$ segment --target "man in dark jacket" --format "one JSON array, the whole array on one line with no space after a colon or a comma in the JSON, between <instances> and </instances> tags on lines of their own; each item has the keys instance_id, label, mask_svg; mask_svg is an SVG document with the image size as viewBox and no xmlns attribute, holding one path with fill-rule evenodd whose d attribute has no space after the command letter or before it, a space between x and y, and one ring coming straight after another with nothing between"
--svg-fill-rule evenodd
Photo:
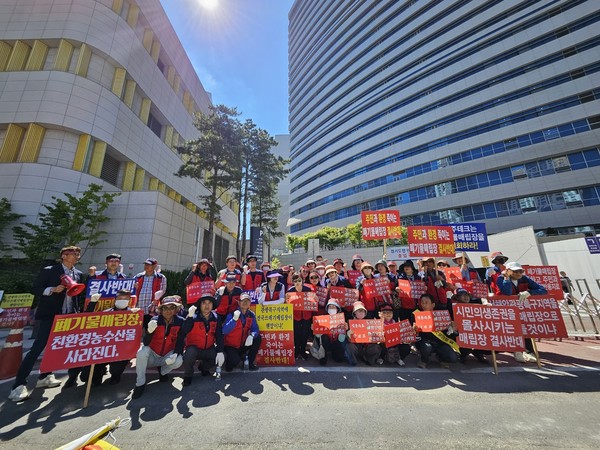
<instances>
[{"instance_id":1,"label":"man in dark jacket","mask_svg":"<svg viewBox=\"0 0 600 450\"><path fill-rule=\"evenodd\" d=\"M75 312L78 300L67 295L67 288L62 283L62 277L67 276L77 283L82 279L82 272L74 268L80 257L80 248L75 246L63 247L60 252L61 262L44 268L33 283L33 292L39 299L35 317L39 324L38 334L30 350L22 362L8 398L16 402L22 401L29 397L29 392L27 388L27 378L32 370L35 363L47 344L55 315L71 313ZM35 387L56 387L61 384L52 373L41 373Z\"/></svg>"}]
</instances>

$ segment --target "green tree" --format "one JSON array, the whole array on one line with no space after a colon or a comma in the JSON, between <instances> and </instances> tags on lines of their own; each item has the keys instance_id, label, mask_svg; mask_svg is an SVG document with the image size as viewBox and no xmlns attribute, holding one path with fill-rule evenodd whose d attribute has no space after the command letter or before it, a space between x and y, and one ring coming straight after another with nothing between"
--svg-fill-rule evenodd
<instances>
[{"instance_id":1,"label":"green tree","mask_svg":"<svg viewBox=\"0 0 600 450\"><path fill-rule=\"evenodd\" d=\"M209 257L213 255L214 230L215 224L220 218L221 206L219 201L226 191L232 188L238 189L241 175L241 162L242 144L241 124L237 118L239 114L236 109L220 105L214 106L210 105L208 113L199 112L195 114L194 125L201 134L198 138L188 141L176 148L184 162L176 174L180 177L190 177L202 182L208 188L208 194L197 196L202 201L208 216L208 247L205 251Z\"/></svg>"},{"instance_id":2,"label":"green tree","mask_svg":"<svg viewBox=\"0 0 600 450\"><path fill-rule=\"evenodd\" d=\"M49 258L54 258L64 245L78 245L82 247L82 252L107 240L102 238L108 233L99 229L102 225L111 219L103 213L120 193L113 193L101 192L102 186L95 184L90 184L89 188L78 197L65 192L65 199L52 196L52 203L45 205L46 212L39 214L38 224L25 223L12 228L17 242L17 248L24 253L29 261L38 264Z\"/></svg>"},{"instance_id":3,"label":"green tree","mask_svg":"<svg viewBox=\"0 0 600 450\"><path fill-rule=\"evenodd\" d=\"M7 198L0 198L0 238L2 238L10 223L24 216L16 213L11 212L11 204ZM11 246L7 245L3 239L0 242L0 252L9 251L11 248Z\"/></svg>"}]
</instances>

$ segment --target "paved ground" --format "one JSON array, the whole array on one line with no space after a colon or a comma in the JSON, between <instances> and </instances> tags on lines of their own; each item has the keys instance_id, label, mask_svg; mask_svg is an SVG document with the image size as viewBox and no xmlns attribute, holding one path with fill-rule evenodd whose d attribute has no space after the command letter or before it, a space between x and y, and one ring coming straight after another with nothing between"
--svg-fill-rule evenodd
<instances>
[{"instance_id":1,"label":"paved ground","mask_svg":"<svg viewBox=\"0 0 600 450\"><path fill-rule=\"evenodd\" d=\"M318 366L313 360L288 368L263 368L258 373L226 373L221 383L197 374L192 385L184 389L177 373L172 383L157 383L153 374L143 397L137 400L129 399L135 376L130 368L118 386L103 386L93 389L89 408L81 409L85 389L81 386L63 392L59 389L34 389L30 399L18 405L6 400L11 382L0 383L0 448L55 448L92 430L117 417L130 418L131 422L114 432L117 446L124 449L185 448L400 448L442 447L447 448L600 448L600 429L598 425L598 405L600 401L600 340L587 338L582 340L544 341L538 343L543 366L540 370L533 364L521 365L508 354L499 354L499 375L494 375L490 366L484 366L472 359L465 365L457 364L449 371L434 365L428 370L416 369L416 355L409 356L406 367L378 367Z\"/></svg>"}]
</instances>

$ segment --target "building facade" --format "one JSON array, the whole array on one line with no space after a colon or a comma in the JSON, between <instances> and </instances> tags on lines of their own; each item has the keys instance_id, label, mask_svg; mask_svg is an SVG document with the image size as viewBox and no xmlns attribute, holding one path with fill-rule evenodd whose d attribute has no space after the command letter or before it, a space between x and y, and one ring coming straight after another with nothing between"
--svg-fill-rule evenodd
<instances>
[{"instance_id":1,"label":"building facade","mask_svg":"<svg viewBox=\"0 0 600 450\"><path fill-rule=\"evenodd\" d=\"M290 194L291 232L301 234L327 225L340 226L359 221L361 210L399 209L404 225L427 225L464 222L485 222L490 233L531 225L539 234L600 233L600 2L575 0L556 1L512 0L482 2L421 0L376 2L372 1L296 0L289 15Z\"/></svg>"},{"instance_id":2,"label":"building facade","mask_svg":"<svg viewBox=\"0 0 600 450\"><path fill-rule=\"evenodd\" d=\"M207 111L211 101L210 94L205 91L158 0L65 0L35 1L0 0L0 197L8 198L14 212L25 215L24 221L34 223L52 198L84 191L91 183L102 184L104 191L121 192L107 212L111 219L106 228L108 241L84 254L82 262L102 263L107 252L120 251L126 268L135 273L149 256L157 258L162 267L175 270L190 266L199 256L213 256L218 264L234 246L237 226L237 207L230 196L225 195L225 205L216 231L214 250L205 249L207 220L197 196L208 193L203 184L195 180L174 176L182 162L174 147L198 135L193 123L193 112Z\"/></svg>"}]
</instances>

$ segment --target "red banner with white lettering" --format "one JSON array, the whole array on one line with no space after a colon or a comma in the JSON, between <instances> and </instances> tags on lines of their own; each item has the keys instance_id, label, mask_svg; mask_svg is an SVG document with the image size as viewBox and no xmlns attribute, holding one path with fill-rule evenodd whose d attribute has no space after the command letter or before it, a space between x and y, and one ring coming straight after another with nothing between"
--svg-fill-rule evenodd
<instances>
[{"instance_id":1,"label":"red banner with white lettering","mask_svg":"<svg viewBox=\"0 0 600 450\"><path fill-rule=\"evenodd\" d=\"M400 215L399 211L395 210L382 210L380 211L361 211L362 229L362 236L364 240L402 239Z\"/></svg>"},{"instance_id":2,"label":"red banner with white lettering","mask_svg":"<svg viewBox=\"0 0 600 450\"><path fill-rule=\"evenodd\" d=\"M359 298L359 294L357 289L349 289L342 286L330 286L330 298L335 299L342 308L348 306L352 306Z\"/></svg>"},{"instance_id":3,"label":"red banner with white lettering","mask_svg":"<svg viewBox=\"0 0 600 450\"><path fill-rule=\"evenodd\" d=\"M189 306L194 303L204 295L211 295L211 296L215 294L215 285L213 281L203 281L189 284L186 288L186 301Z\"/></svg>"},{"instance_id":4,"label":"red banner with white lettering","mask_svg":"<svg viewBox=\"0 0 600 450\"><path fill-rule=\"evenodd\" d=\"M461 287L469 292L473 298L487 298L489 294L489 289L487 284L476 281L462 281L458 287Z\"/></svg>"},{"instance_id":5,"label":"red banner with white lettering","mask_svg":"<svg viewBox=\"0 0 600 450\"><path fill-rule=\"evenodd\" d=\"M448 310L435 310L433 311L420 311L414 312L415 321L418 331L423 332L443 331L447 329L451 321L451 320Z\"/></svg>"},{"instance_id":6,"label":"red banner with white lettering","mask_svg":"<svg viewBox=\"0 0 600 450\"><path fill-rule=\"evenodd\" d=\"M455 322L459 331L457 342L461 347L473 349L515 352L526 350L518 308L509 306L494 306L474 304L457 303L453 305Z\"/></svg>"},{"instance_id":7,"label":"red banner with white lettering","mask_svg":"<svg viewBox=\"0 0 600 450\"><path fill-rule=\"evenodd\" d=\"M93 364L106 363L113 361L129 360L135 357L140 345L142 331L143 311L107 312L75 314L55 316L40 368L40 372L49 372Z\"/></svg>"},{"instance_id":8,"label":"red banner with white lettering","mask_svg":"<svg viewBox=\"0 0 600 450\"><path fill-rule=\"evenodd\" d=\"M564 292L562 288L559 271L557 266L522 266L525 271L524 274L543 287L547 290L548 294L558 300L564 299Z\"/></svg>"},{"instance_id":9,"label":"red banner with white lettering","mask_svg":"<svg viewBox=\"0 0 600 450\"><path fill-rule=\"evenodd\" d=\"M520 313L519 315L522 326L522 334L527 338L567 338L568 335L558 302L554 297L546 294L531 296L524 301L520 301L517 296L495 296L490 299L494 306L509 306L518 308Z\"/></svg>"},{"instance_id":10,"label":"red banner with white lettering","mask_svg":"<svg viewBox=\"0 0 600 450\"><path fill-rule=\"evenodd\" d=\"M427 288L424 282L420 281L413 281L398 279L398 285L396 289L398 293L401 303L401 307L405 309L409 309L413 310L416 309L417 305L416 303L420 296L425 293Z\"/></svg>"},{"instance_id":11,"label":"red banner with white lettering","mask_svg":"<svg viewBox=\"0 0 600 450\"><path fill-rule=\"evenodd\" d=\"M391 294L391 288L389 279L386 276L385 278L377 278L365 280L363 284L363 287L365 295L368 299L380 299Z\"/></svg>"},{"instance_id":12,"label":"red banner with white lettering","mask_svg":"<svg viewBox=\"0 0 600 450\"><path fill-rule=\"evenodd\" d=\"M459 267L444 267L443 269L446 279L447 282L454 284L458 282L459 284L462 280L462 275L461 271Z\"/></svg>"},{"instance_id":13,"label":"red banner with white lettering","mask_svg":"<svg viewBox=\"0 0 600 450\"><path fill-rule=\"evenodd\" d=\"M455 247L453 231L450 226L408 226L408 239L409 253L411 257L421 256L422 257L455 257Z\"/></svg>"},{"instance_id":14,"label":"red banner with white lettering","mask_svg":"<svg viewBox=\"0 0 600 450\"><path fill-rule=\"evenodd\" d=\"M361 272L358 270L354 270L352 269L347 271L348 279L351 285L355 287L356 285L357 279L361 276Z\"/></svg>"},{"instance_id":15,"label":"red banner with white lettering","mask_svg":"<svg viewBox=\"0 0 600 450\"><path fill-rule=\"evenodd\" d=\"M318 306L323 308L326 306L328 291L326 287L321 286L317 286L316 289L315 294L316 292L318 302Z\"/></svg>"},{"instance_id":16,"label":"red banner with white lettering","mask_svg":"<svg viewBox=\"0 0 600 450\"><path fill-rule=\"evenodd\" d=\"M385 342L386 348L389 348L401 344L410 344L416 342L416 333L413 327L408 320L404 320L392 324L384 325Z\"/></svg>"},{"instance_id":17,"label":"red banner with white lettering","mask_svg":"<svg viewBox=\"0 0 600 450\"><path fill-rule=\"evenodd\" d=\"M349 327L352 332L351 334L350 341L354 343L379 343L385 340L383 320L377 319L365 319L363 320L349 320Z\"/></svg>"},{"instance_id":18,"label":"red banner with white lettering","mask_svg":"<svg viewBox=\"0 0 600 450\"><path fill-rule=\"evenodd\" d=\"M322 334L333 335L338 335L346 331L346 325L345 318L343 313L339 313L332 315L325 315L313 316L313 326L312 330L314 335Z\"/></svg>"},{"instance_id":19,"label":"red banner with white lettering","mask_svg":"<svg viewBox=\"0 0 600 450\"><path fill-rule=\"evenodd\" d=\"M318 311L318 301L317 296L315 292L290 292L285 294L286 302L293 305L293 311Z\"/></svg>"}]
</instances>

